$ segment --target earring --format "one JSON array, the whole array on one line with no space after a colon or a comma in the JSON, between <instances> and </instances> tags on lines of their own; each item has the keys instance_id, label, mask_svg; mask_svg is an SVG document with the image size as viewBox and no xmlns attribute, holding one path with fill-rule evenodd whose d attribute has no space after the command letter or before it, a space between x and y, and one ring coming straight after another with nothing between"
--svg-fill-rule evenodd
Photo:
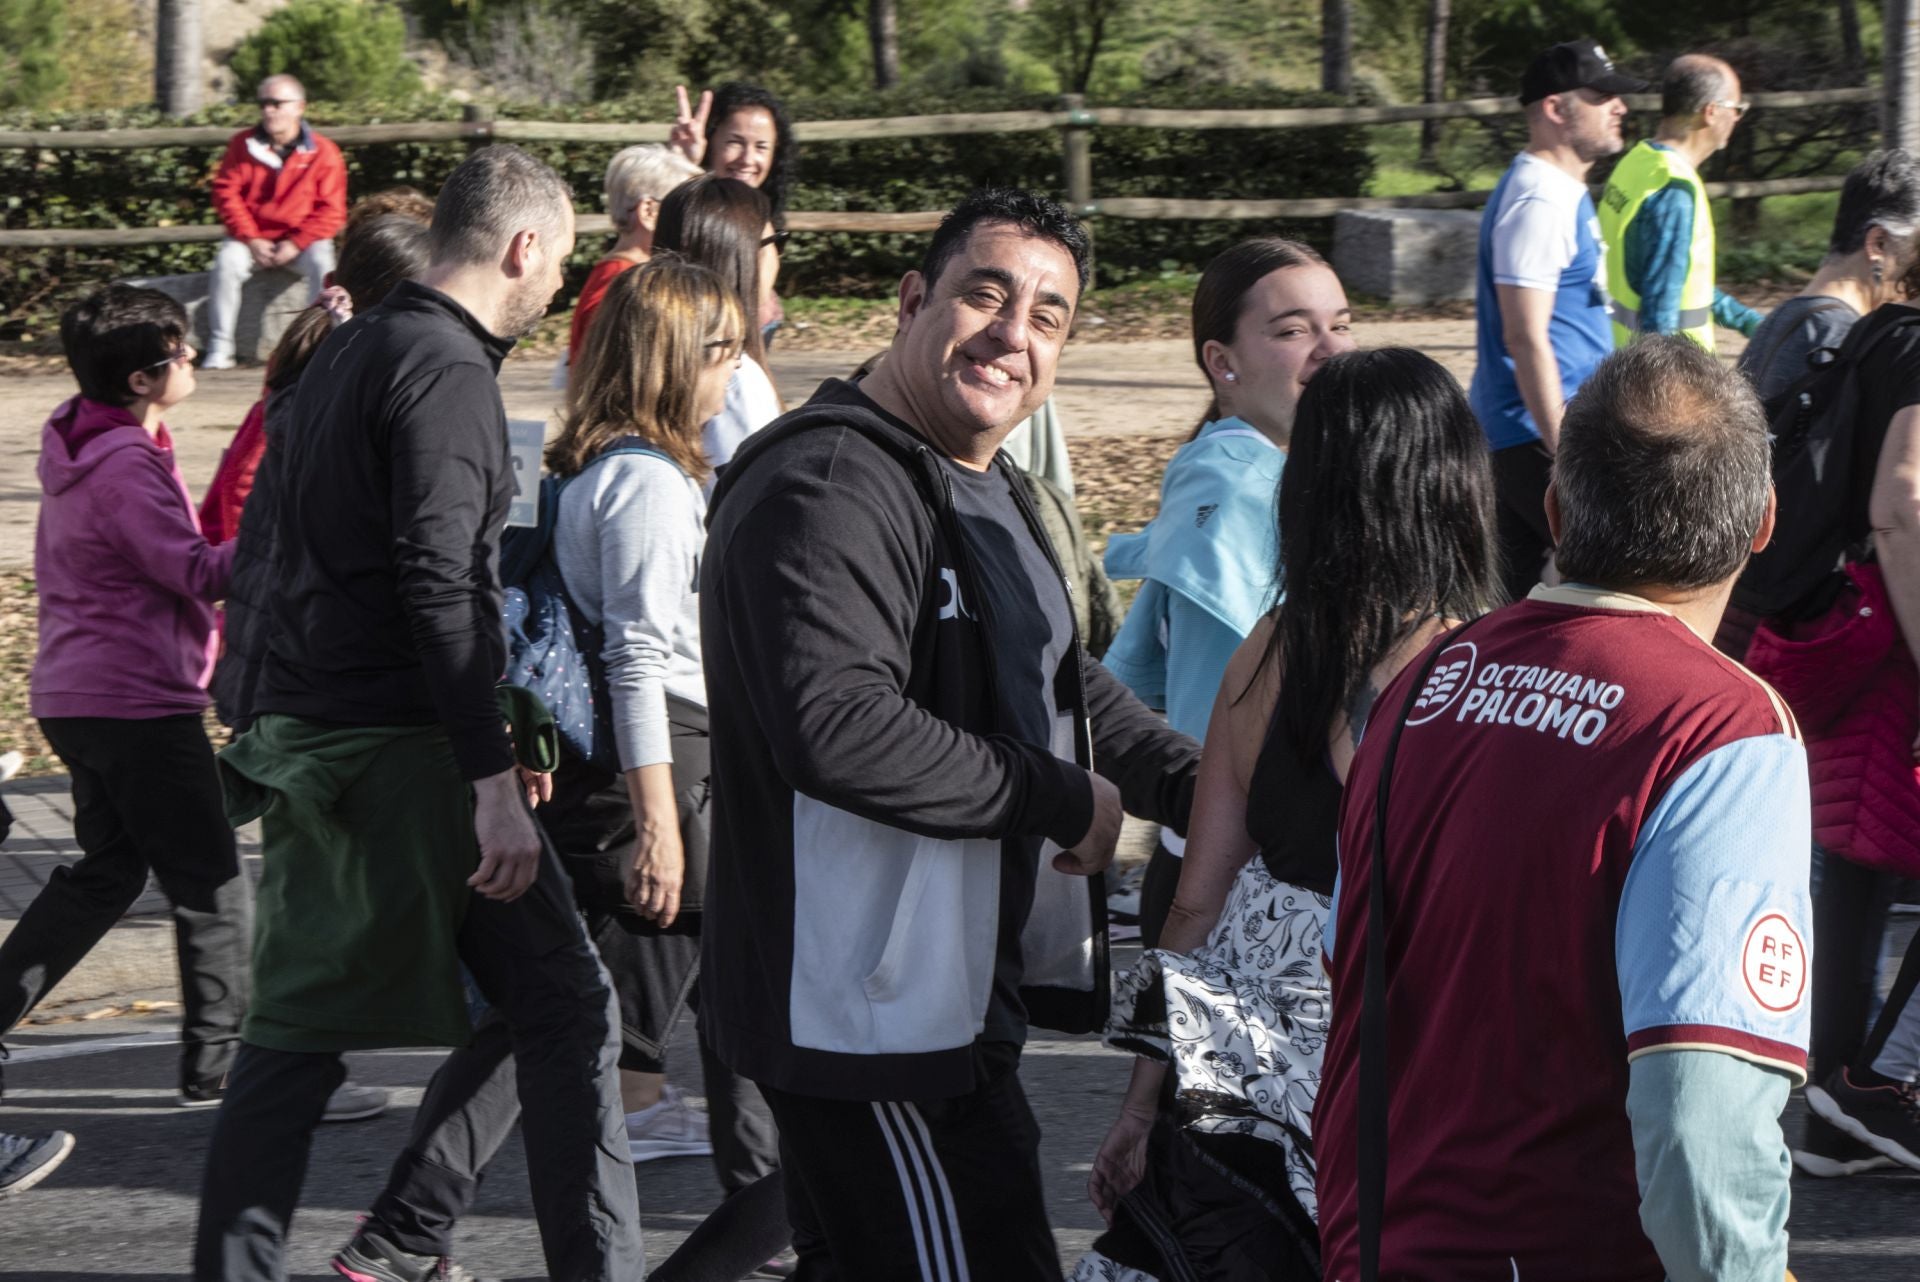
<instances>
[{"instance_id":1,"label":"earring","mask_svg":"<svg viewBox=\"0 0 1920 1282\"><path fill-rule=\"evenodd\" d=\"M1881 261L1875 260L1872 265L1872 280L1874 285L1878 286L1883 282L1884 274L1884 267Z\"/></svg>"},{"instance_id":2,"label":"earring","mask_svg":"<svg viewBox=\"0 0 1920 1282\"><path fill-rule=\"evenodd\" d=\"M1233 382L1237 381L1237 375L1230 371L1223 373L1224 380L1228 382Z\"/></svg>"}]
</instances>

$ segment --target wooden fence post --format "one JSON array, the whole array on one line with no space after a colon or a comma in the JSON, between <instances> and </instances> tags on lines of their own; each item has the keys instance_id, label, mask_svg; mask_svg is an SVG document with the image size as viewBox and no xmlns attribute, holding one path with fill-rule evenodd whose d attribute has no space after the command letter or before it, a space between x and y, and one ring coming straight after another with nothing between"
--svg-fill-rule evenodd
<instances>
[{"instance_id":1,"label":"wooden fence post","mask_svg":"<svg viewBox=\"0 0 1920 1282\"><path fill-rule=\"evenodd\" d=\"M1094 122L1094 116L1085 109L1084 96L1080 94L1062 95L1061 108L1069 117L1062 130L1063 150L1063 182L1067 206L1082 222L1091 243L1094 232L1089 217L1093 200L1091 169L1091 128Z\"/></svg>"},{"instance_id":2,"label":"wooden fence post","mask_svg":"<svg viewBox=\"0 0 1920 1282\"><path fill-rule=\"evenodd\" d=\"M469 134L467 144L469 152L473 151L488 145L492 142L490 126L494 118L493 108L486 104L470 103L463 106L462 113L462 123L471 126L485 126L483 130Z\"/></svg>"}]
</instances>

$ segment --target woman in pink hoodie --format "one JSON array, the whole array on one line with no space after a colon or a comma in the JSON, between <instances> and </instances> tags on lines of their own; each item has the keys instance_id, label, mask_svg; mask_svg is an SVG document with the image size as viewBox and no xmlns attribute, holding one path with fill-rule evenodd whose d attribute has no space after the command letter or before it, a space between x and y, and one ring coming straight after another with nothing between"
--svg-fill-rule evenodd
<instances>
[{"instance_id":1,"label":"woman in pink hoodie","mask_svg":"<svg viewBox=\"0 0 1920 1282\"><path fill-rule=\"evenodd\" d=\"M154 290L114 284L77 305L62 321L62 341L81 393L56 409L44 427L38 471L44 489L34 547L40 640L31 679L31 706L44 734L70 772L80 861L56 871L0 948L0 1035L9 1030L90 950L140 894L151 871L173 906L183 994L182 1105L216 1104L237 1040L246 1000L251 904L201 719L214 656L213 605L226 591L234 545L211 546L203 537L162 417L196 388L187 316L178 303Z\"/></svg>"}]
</instances>

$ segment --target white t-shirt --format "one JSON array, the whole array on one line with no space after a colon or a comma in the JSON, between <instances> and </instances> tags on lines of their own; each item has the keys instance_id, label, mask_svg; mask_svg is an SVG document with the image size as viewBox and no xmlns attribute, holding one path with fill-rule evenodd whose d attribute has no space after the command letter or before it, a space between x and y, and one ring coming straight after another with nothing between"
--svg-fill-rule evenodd
<instances>
[{"instance_id":1,"label":"white t-shirt","mask_svg":"<svg viewBox=\"0 0 1920 1282\"><path fill-rule=\"evenodd\" d=\"M744 359L729 382L722 411L703 426L702 448L710 465L717 470L727 463L745 440L781 414L780 402L768 373L751 356Z\"/></svg>"},{"instance_id":2,"label":"white t-shirt","mask_svg":"<svg viewBox=\"0 0 1920 1282\"><path fill-rule=\"evenodd\" d=\"M1569 173L1528 153L1519 154L1498 209L1490 212L1496 221L1492 239L1492 272L1495 283L1554 292L1561 288L1562 275L1580 253L1582 224L1594 216L1581 205L1590 196L1584 183ZM1594 283L1604 289L1604 260ZM1594 240L1599 240L1597 228L1585 228Z\"/></svg>"}]
</instances>

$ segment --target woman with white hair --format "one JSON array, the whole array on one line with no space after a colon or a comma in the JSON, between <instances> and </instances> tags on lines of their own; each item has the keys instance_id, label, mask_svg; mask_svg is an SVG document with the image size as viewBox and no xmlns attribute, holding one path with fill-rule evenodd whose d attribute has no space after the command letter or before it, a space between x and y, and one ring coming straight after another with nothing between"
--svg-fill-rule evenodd
<instances>
[{"instance_id":1,"label":"woman with white hair","mask_svg":"<svg viewBox=\"0 0 1920 1282\"><path fill-rule=\"evenodd\" d=\"M594 312L616 276L651 259L661 202L679 184L703 172L699 166L665 145L650 144L625 147L610 160L605 179L605 205L618 237L607 255L594 265L576 301L568 348L568 366L576 363Z\"/></svg>"}]
</instances>

